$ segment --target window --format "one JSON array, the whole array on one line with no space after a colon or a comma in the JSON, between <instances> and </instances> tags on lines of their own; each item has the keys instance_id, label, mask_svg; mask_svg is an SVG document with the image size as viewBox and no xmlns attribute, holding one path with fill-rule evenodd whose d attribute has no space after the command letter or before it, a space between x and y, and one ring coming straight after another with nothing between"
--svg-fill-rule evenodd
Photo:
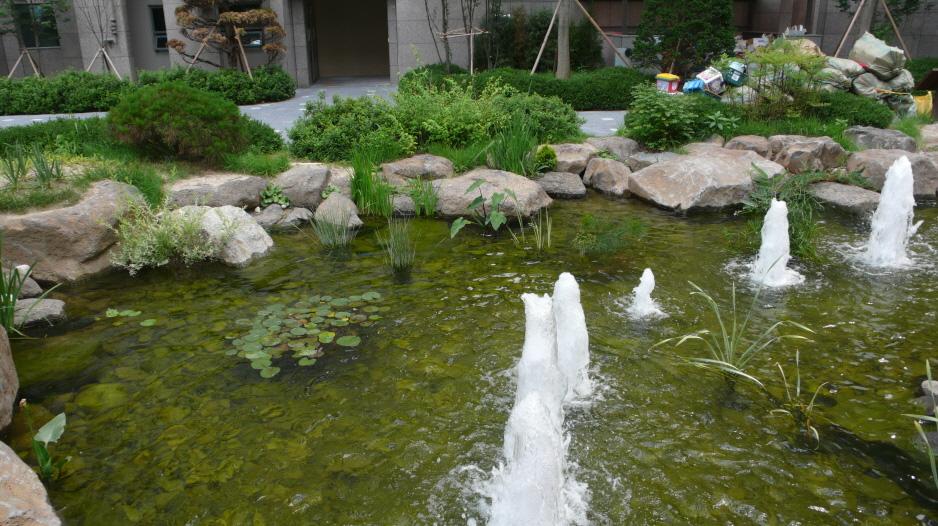
<instances>
[{"instance_id":1,"label":"window","mask_svg":"<svg viewBox=\"0 0 938 526\"><path fill-rule=\"evenodd\" d=\"M28 48L49 47L58 47L60 44L54 8L49 4L43 3L22 4L18 3L13 5L16 25L23 38L24 45Z\"/></svg>"},{"instance_id":2,"label":"window","mask_svg":"<svg viewBox=\"0 0 938 526\"><path fill-rule=\"evenodd\" d=\"M167 33L163 7L161 4L157 6L149 6L152 22L154 49L157 51L167 51Z\"/></svg>"},{"instance_id":3,"label":"window","mask_svg":"<svg viewBox=\"0 0 938 526\"><path fill-rule=\"evenodd\" d=\"M263 28L258 26L248 26L243 28L244 32L241 38L243 46L248 49L255 48L261 48L264 44ZM242 4L230 7L226 11L243 12L261 8L261 3L257 2L248 2Z\"/></svg>"}]
</instances>

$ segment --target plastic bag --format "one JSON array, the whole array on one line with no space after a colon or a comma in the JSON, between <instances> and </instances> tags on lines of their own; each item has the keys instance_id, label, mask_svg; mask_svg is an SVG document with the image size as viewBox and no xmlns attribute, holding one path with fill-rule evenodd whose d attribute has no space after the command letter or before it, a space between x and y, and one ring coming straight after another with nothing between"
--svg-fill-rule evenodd
<instances>
[{"instance_id":1,"label":"plastic bag","mask_svg":"<svg viewBox=\"0 0 938 526\"><path fill-rule=\"evenodd\" d=\"M886 83L878 78L872 73L864 73L853 80L853 92L859 95L872 98L881 98L885 95L883 91L891 91Z\"/></svg>"},{"instance_id":2,"label":"plastic bag","mask_svg":"<svg viewBox=\"0 0 938 526\"><path fill-rule=\"evenodd\" d=\"M830 86L842 90L849 90L852 85L852 80L839 70L834 68L824 68L818 73L817 78L823 86Z\"/></svg>"},{"instance_id":3,"label":"plastic bag","mask_svg":"<svg viewBox=\"0 0 938 526\"><path fill-rule=\"evenodd\" d=\"M914 78L908 70L903 69L897 76L887 82L888 89L899 92L907 93L912 91L914 84Z\"/></svg>"},{"instance_id":4,"label":"plastic bag","mask_svg":"<svg viewBox=\"0 0 938 526\"><path fill-rule=\"evenodd\" d=\"M927 92L925 95L913 97L916 107L918 113L925 116L931 116L933 109L933 96L932 92Z\"/></svg>"},{"instance_id":5,"label":"plastic bag","mask_svg":"<svg viewBox=\"0 0 938 526\"><path fill-rule=\"evenodd\" d=\"M865 65L867 70L873 73L881 80L889 80L901 73L907 61L904 52L899 48L890 46L869 33L865 33L855 44L849 55L850 59Z\"/></svg>"},{"instance_id":6,"label":"plastic bag","mask_svg":"<svg viewBox=\"0 0 938 526\"><path fill-rule=\"evenodd\" d=\"M833 57L827 57L828 68L836 69L846 76L847 78L852 80L866 72L862 65L852 60Z\"/></svg>"}]
</instances>

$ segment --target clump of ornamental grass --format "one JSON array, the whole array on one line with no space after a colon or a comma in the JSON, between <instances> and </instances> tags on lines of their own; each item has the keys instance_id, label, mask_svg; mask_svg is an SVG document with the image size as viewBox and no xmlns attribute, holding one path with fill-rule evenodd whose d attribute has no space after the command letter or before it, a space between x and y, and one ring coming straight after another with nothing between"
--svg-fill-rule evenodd
<instances>
[{"instance_id":1,"label":"clump of ornamental grass","mask_svg":"<svg viewBox=\"0 0 938 526\"><path fill-rule=\"evenodd\" d=\"M378 234L378 241L384 250L386 262L395 273L405 273L411 270L415 261L416 250L411 235L409 221L400 219L389 219L386 237Z\"/></svg>"}]
</instances>

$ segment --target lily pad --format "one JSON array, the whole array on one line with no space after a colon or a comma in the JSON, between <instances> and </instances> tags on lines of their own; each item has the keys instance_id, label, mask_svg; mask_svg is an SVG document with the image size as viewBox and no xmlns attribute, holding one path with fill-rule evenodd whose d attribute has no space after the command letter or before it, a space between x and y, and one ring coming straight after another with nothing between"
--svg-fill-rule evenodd
<instances>
[{"instance_id":1,"label":"lily pad","mask_svg":"<svg viewBox=\"0 0 938 526\"><path fill-rule=\"evenodd\" d=\"M271 366L271 361L269 357L265 357L263 358L259 358L251 362L251 367L257 370L262 370Z\"/></svg>"},{"instance_id":2,"label":"lily pad","mask_svg":"<svg viewBox=\"0 0 938 526\"><path fill-rule=\"evenodd\" d=\"M332 326L337 327L341 327L348 326L349 324L348 320L344 319L334 319L330 322Z\"/></svg>"},{"instance_id":3,"label":"lily pad","mask_svg":"<svg viewBox=\"0 0 938 526\"><path fill-rule=\"evenodd\" d=\"M267 379L271 378L276 375L280 372L280 367L266 367L260 371L260 377Z\"/></svg>"},{"instance_id":4,"label":"lily pad","mask_svg":"<svg viewBox=\"0 0 938 526\"><path fill-rule=\"evenodd\" d=\"M330 305L334 307L340 307L348 305L349 301L347 298L336 298L336 299L331 300Z\"/></svg>"},{"instance_id":5,"label":"lily pad","mask_svg":"<svg viewBox=\"0 0 938 526\"><path fill-rule=\"evenodd\" d=\"M129 317L136 317L143 313L141 311L131 310L124 310L119 313L120 316Z\"/></svg>"},{"instance_id":6,"label":"lily pad","mask_svg":"<svg viewBox=\"0 0 938 526\"><path fill-rule=\"evenodd\" d=\"M308 358L304 357L297 361L298 365L303 366L309 366L313 365L317 362L317 358Z\"/></svg>"},{"instance_id":7,"label":"lily pad","mask_svg":"<svg viewBox=\"0 0 938 526\"><path fill-rule=\"evenodd\" d=\"M110 308L108 308L105 314L107 318L111 318L120 316L120 312L116 309Z\"/></svg>"},{"instance_id":8,"label":"lily pad","mask_svg":"<svg viewBox=\"0 0 938 526\"><path fill-rule=\"evenodd\" d=\"M321 343L326 344L331 343L334 339L336 335L334 332L328 331L324 331L319 333L318 338Z\"/></svg>"},{"instance_id":9,"label":"lily pad","mask_svg":"<svg viewBox=\"0 0 938 526\"><path fill-rule=\"evenodd\" d=\"M362 299L369 302L374 301L379 301L382 297L380 293L374 291L370 291L362 295Z\"/></svg>"},{"instance_id":10,"label":"lily pad","mask_svg":"<svg viewBox=\"0 0 938 526\"><path fill-rule=\"evenodd\" d=\"M157 321L156 319L147 319L140 322L139 325L145 327L150 327L155 325Z\"/></svg>"},{"instance_id":11,"label":"lily pad","mask_svg":"<svg viewBox=\"0 0 938 526\"><path fill-rule=\"evenodd\" d=\"M337 339L336 342L339 345L345 347L357 347L361 342L361 338L357 336L351 335L346 335L348 336L343 336Z\"/></svg>"},{"instance_id":12,"label":"lily pad","mask_svg":"<svg viewBox=\"0 0 938 526\"><path fill-rule=\"evenodd\" d=\"M290 330L290 334L294 336L305 336L308 332L306 328L300 327L295 327Z\"/></svg>"},{"instance_id":13,"label":"lily pad","mask_svg":"<svg viewBox=\"0 0 938 526\"><path fill-rule=\"evenodd\" d=\"M347 319L351 317L351 315L349 312L341 311L335 313L335 317L341 319Z\"/></svg>"}]
</instances>

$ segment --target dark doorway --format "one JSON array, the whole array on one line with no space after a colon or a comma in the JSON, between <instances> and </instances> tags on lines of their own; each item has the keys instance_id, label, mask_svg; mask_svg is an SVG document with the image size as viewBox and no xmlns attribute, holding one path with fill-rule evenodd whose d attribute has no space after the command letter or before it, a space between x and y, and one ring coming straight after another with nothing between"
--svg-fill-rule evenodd
<instances>
[{"instance_id":1,"label":"dark doorway","mask_svg":"<svg viewBox=\"0 0 938 526\"><path fill-rule=\"evenodd\" d=\"M357 0L353 1L313 0L306 3L307 36L310 55L311 82L327 77L390 77L388 31L387 0Z\"/></svg>"}]
</instances>

